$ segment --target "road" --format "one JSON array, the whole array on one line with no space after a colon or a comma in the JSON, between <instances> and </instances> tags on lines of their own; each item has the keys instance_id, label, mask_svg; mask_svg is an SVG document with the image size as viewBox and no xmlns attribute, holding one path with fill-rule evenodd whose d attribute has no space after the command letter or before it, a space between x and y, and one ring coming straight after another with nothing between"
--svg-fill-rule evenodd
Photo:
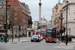
<instances>
[{"instance_id":1,"label":"road","mask_svg":"<svg viewBox=\"0 0 75 50\"><path fill-rule=\"evenodd\" d=\"M68 50L75 50L75 48L74 47L67 46L67 47L66 46L62 46L57 43L45 43L45 41L44 40L40 42L20 42L20 43L16 43L16 44L2 44L2 43L0 44L0 50L66 50L67 48ZM61 47L60 46L61 46ZM66 48L65 48L66 47Z\"/></svg>"}]
</instances>

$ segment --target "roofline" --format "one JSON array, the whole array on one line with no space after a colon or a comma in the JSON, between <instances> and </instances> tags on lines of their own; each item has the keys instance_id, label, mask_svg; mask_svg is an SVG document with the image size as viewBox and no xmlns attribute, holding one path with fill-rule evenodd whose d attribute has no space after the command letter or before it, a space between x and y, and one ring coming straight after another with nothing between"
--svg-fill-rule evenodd
<instances>
[{"instance_id":1,"label":"roofline","mask_svg":"<svg viewBox=\"0 0 75 50\"><path fill-rule=\"evenodd\" d=\"M63 6L62 10L63 9L68 6L72 4L75 4L75 3L71 3L67 4L64 6Z\"/></svg>"}]
</instances>

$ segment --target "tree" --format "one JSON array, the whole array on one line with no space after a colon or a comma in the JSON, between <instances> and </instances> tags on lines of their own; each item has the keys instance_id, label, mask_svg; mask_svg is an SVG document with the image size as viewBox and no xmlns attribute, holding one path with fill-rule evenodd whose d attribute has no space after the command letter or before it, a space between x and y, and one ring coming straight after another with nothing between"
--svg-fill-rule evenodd
<instances>
[{"instance_id":1,"label":"tree","mask_svg":"<svg viewBox=\"0 0 75 50\"><path fill-rule=\"evenodd\" d=\"M14 32L13 32L14 29L13 29L13 26L15 25L15 21L18 22L16 23L18 25L18 23L21 21L21 18L18 21L17 19L15 20L15 5L11 3L11 6L10 9L8 10L9 13L8 13L8 19L10 24L10 28L12 32L12 42L13 42L13 36L14 36ZM19 12L16 14L19 15ZM17 17L16 17L17 18ZM17 21L16 20L17 20Z\"/></svg>"}]
</instances>

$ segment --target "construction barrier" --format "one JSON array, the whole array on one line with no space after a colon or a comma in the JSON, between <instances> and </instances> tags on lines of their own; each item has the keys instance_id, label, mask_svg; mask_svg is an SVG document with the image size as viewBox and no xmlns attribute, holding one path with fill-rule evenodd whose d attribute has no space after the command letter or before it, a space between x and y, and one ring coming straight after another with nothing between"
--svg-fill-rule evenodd
<instances>
[{"instance_id":1,"label":"construction barrier","mask_svg":"<svg viewBox=\"0 0 75 50\"><path fill-rule=\"evenodd\" d=\"M0 37L0 42L4 42L4 37ZM10 39L9 36L8 38L7 36L7 43Z\"/></svg>"},{"instance_id":2,"label":"construction barrier","mask_svg":"<svg viewBox=\"0 0 75 50\"><path fill-rule=\"evenodd\" d=\"M4 41L4 37L0 37L0 42L3 42Z\"/></svg>"}]
</instances>

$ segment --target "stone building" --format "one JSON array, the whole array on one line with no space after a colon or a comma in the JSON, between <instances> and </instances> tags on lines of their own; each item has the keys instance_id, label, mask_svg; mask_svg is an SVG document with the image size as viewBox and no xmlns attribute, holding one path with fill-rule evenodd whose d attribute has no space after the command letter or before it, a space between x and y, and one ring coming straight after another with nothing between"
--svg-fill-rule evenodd
<instances>
[{"instance_id":1,"label":"stone building","mask_svg":"<svg viewBox=\"0 0 75 50\"><path fill-rule=\"evenodd\" d=\"M56 16L57 13L62 9L63 5L62 3L58 2L59 3L55 5L52 9L52 13L51 20L51 24L54 25Z\"/></svg>"},{"instance_id":2,"label":"stone building","mask_svg":"<svg viewBox=\"0 0 75 50\"><path fill-rule=\"evenodd\" d=\"M74 18L75 14L75 0L63 0L63 19L64 17L63 22L63 23L66 28L66 15L67 17L67 27L68 35L70 35L75 36L75 16Z\"/></svg>"}]
</instances>

